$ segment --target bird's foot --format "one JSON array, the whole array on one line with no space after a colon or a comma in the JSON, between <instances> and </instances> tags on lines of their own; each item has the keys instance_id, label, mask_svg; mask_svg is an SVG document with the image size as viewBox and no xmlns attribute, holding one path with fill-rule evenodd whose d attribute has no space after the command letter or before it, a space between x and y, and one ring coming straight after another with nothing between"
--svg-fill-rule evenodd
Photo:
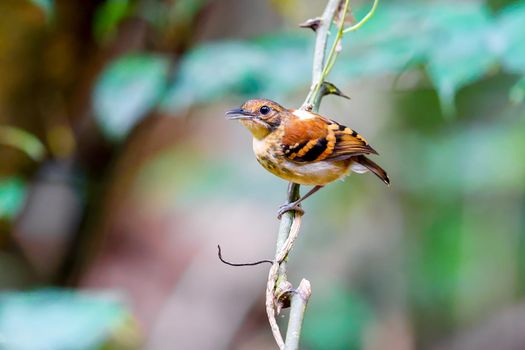
<instances>
[{"instance_id":1,"label":"bird's foot","mask_svg":"<svg viewBox=\"0 0 525 350\"><path fill-rule=\"evenodd\" d=\"M304 210L302 209L301 204L296 202L291 202L293 203L287 203L280 206L278 212L277 218L280 220L282 216L285 212L291 211L295 211L297 215L302 215L304 214Z\"/></svg>"}]
</instances>

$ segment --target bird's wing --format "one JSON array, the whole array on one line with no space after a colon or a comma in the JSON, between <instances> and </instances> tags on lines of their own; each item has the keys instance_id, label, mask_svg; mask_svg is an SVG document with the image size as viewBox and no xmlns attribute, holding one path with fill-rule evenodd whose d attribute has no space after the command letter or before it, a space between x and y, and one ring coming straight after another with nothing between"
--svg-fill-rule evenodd
<instances>
[{"instance_id":1,"label":"bird's wing","mask_svg":"<svg viewBox=\"0 0 525 350\"><path fill-rule=\"evenodd\" d=\"M335 160L338 159L344 159L355 155L378 154L369 144L364 137L354 130L347 127L334 122L334 124L338 126L338 130L334 132L336 137L336 141L335 146L333 152L326 158Z\"/></svg>"},{"instance_id":2,"label":"bird's wing","mask_svg":"<svg viewBox=\"0 0 525 350\"><path fill-rule=\"evenodd\" d=\"M290 160L297 162L314 162L327 159L336 160L348 158L352 156L377 153L368 143L363 137L353 130L321 116L311 113L308 118L291 118L286 122L281 147L285 156Z\"/></svg>"}]
</instances>

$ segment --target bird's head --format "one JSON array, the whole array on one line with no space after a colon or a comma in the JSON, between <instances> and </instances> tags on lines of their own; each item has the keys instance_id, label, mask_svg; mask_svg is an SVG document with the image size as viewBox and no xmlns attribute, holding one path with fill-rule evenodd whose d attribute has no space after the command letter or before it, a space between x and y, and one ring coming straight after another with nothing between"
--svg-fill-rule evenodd
<instances>
[{"instance_id":1,"label":"bird's head","mask_svg":"<svg viewBox=\"0 0 525 350\"><path fill-rule=\"evenodd\" d=\"M287 110L277 103L266 99L252 99L247 101L238 109L229 110L226 114L226 118L233 120L239 120L252 134L256 138L260 140L264 138L280 125L283 117Z\"/></svg>"}]
</instances>

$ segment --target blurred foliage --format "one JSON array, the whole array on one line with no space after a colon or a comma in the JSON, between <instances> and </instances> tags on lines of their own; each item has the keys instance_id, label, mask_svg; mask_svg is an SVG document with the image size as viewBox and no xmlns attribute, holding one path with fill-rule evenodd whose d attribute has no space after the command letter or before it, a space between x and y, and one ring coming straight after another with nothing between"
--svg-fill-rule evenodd
<instances>
[{"instance_id":1,"label":"blurred foliage","mask_svg":"<svg viewBox=\"0 0 525 350\"><path fill-rule=\"evenodd\" d=\"M457 115L458 121L454 123L443 123L435 113L438 107L431 91L423 89L402 95L398 101L396 119L392 121L395 130L403 130L402 134L396 133L386 136L391 144L396 144L397 159L401 163L395 185L401 192L404 214L407 219L405 244L408 248L405 261L409 284L408 296L418 336L428 343L450 330L488 315L491 310L515 297L513 269L517 268L515 258L525 253L522 246L516 244L523 235L520 210L525 192L525 168L521 160L525 149L525 111L509 105L506 93L514 78L500 75L472 85L459 94Z\"/></svg>"},{"instance_id":2,"label":"blurred foliage","mask_svg":"<svg viewBox=\"0 0 525 350\"><path fill-rule=\"evenodd\" d=\"M7 219L11 219L15 217L21 208L24 202L26 195L26 189L25 184L22 180L18 178L11 177L9 178L0 178L0 219L4 220Z\"/></svg>"},{"instance_id":3,"label":"blurred foliage","mask_svg":"<svg viewBox=\"0 0 525 350\"><path fill-rule=\"evenodd\" d=\"M508 73L524 74L524 26L525 2L511 5L495 15L483 4L471 2L458 4L449 3L397 4L382 4L376 15L360 30L345 37L345 45L331 78L336 85L351 78L388 74L400 74L411 68L424 66L440 97L442 108L447 116L455 113L454 97L458 90L492 73L499 66ZM214 42L196 48L183 57L173 82L162 96L162 108L171 113L176 113L195 104L216 101L225 95L256 96L278 99L290 92L306 86L309 80L310 60L313 44L311 35L303 33L279 34L246 42ZM127 117L128 104L120 102L136 99L132 93L121 93L123 85L113 83L116 71L125 72L136 79L142 75L148 75L148 66L144 67L144 72L132 67L133 60L120 59L103 74L98 87L101 96L107 95L112 104L96 99L97 114L104 130L112 136L129 129L130 125L139 119L139 114ZM145 92L154 90L157 98L167 82L162 79L148 80L147 86L139 88L140 83L136 81L133 85ZM120 123L106 122L111 119L125 120L130 124L122 129ZM144 107L151 106L155 99L145 99ZM165 66L169 65L167 57L157 59L156 64L163 60ZM113 96L112 89L119 89L118 95ZM420 28L416 36L413 32L413 28Z\"/></svg>"},{"instance_id":4,"label":"blurred foliage","mask_svg":"<svg viewBox=\"0 0 525 350\"><path fill-rule=\"evenodd\" d=\"M339 288L336 286L330 289L329 294L323 293L316 295L318 300L308 309L308 313L314 316L305 318L303 333L304 342L314 349L344 349L353 350L360 349L363 342L363 331L367 323L370 322L373 316L373 312L371 308L361 296L351 294L346 290Z\"/></svg>"},{"instance_id":5,"label":"blurred foliage","mask_svg":"<svg viewBox=\"0 0 525 350\"><path fill-rule=\"evenodd\" d=\"M18 149L24 152L35 161L41 161L45 154L45 149L41 142L33 135L23 130L13 127L3 125L5 126L0 126L0 144L10 146Z\"/></svg>"},{"instance_id":6,"label":"blurred foliage","mask_svg":"<svg viewBox=\"0 0 525 350\"><path fill-rule=\"evenodd\" d=\"M512 87L510 91L509 96L510 101L514 103L515 104L523 103L525 99L525 77L523 77Z\"/></svg>"},{"instance_id":7,"label":"blurred foliage","mask_svg":"<svg viewBox=\"0 0 525 350\"><path fill-rule=\"evenodd\" d=\"M438 326L453 323L455 294L461 266L461 246L462 236L460 231L462 223L461 221L460 206L446 202L432 207L433 208L439 207L439 213L433 215L424 210L425 219L430 223L421 227L422 232L415 237L418 243L410 248L414 249L408 255L407 265L409 273L409 290L412 306L415 310L415 318L421 317L426 318L423 314L419 314L418 310L424 310L433 316L432 323Z\"/></svg>"},{"instance_id":8,"label":"blurred foliage","mask_svg":"<svg viewBox=\"0 0 525 350\"><path fill-rule=\"evenodd\" d=\"M98 40L103 41L111 40L114 36L119 24L129 15L131 14L131 1L127 0L107 0L101 5L97 9L93 25L94 35Z\"/></svg>"},{"instance_id":9,"label":"blurred foliage","mask_svg":"<svg viewBox=\"0 0 525 350\"><path fill-rule=\"evenodd\" d=\"M445 134L437 134L424 141L424 135L405 135L407 148L413 152L408 151L419 167L417 172L406 170L404 174L406 181L402 181L400 185L406 186L405 190L424 196L429 192L444 194L462 191L473 194L488 188L497 188L501 190L518 190L522 188L525 177L525 166L523 162L508 160L519 160L525 148L525 140L522 133L525 128L525 122L521 120L503 125L496 123L474 127L464 130L450 131ZM501 149L505 149L506 157L500 157ZM448 172L449 176L443 176L444 169ZM459 152L463 154L461 158L456 156Z\"/></svg>"},{"instance_id":10,"label":"blurred foliage","mask_svg":"<svg viewBox=\"0 0 525 350\"><path fill-rule=\"evenodd\" d=\"M44 350L67 349L75 350L94 349L123 349L122 343L115 346L115 338L122 331L122 327L130 327L129 320L129 315L121 303L106 297L63 290L53 290L49 289L22 293L6 293L0 294L0 347L5 349L28 350L40 349ZM126 339L126 345L130 345L130 339ZM138 348L136 337L134 347ZM133 347L125 347L131 350Z\"/></svg>"},{"instance_id":11,"label":"blurred foliage","mask_svg":"<svg viewBox=\"0 0 525 350\"><path fill-rule=\"evenodd\" d=\"M165 24L173 26L178 26L183 23L187 23L197 16L200 11L211 1L209 0L180 0L171 5L167 5L167 9L168 16L163 16L167 19ZM154 21L157 23L159 21Z\"/></svg>"},{"instance_id":12,"label":"blurred foliage","mask_svg":"<svg viewBox=\"0 0 525 350\"><path fill-rule=\"evenodd\" d=\"M255 200L262 198L271 199L275 201L281 200L282 191L285 187L273 178L262 172L246 168L243 164L253 160L252 158L229 155L218 159L211 159L197 150L190 147L183 147L164 152L153 158L142 168L137 177L136 184L138 197L145 198L160 205L167 203L176 203L186 207L206 201L233 201L238 199L239 193L243 193L243 199L253 198ZM185 166L173 171L174 164L184 164Z\"/></svg>"},{"instance_id":13,"label":"blurred foliage","mask_svg":"<svg viewBox=\"0 0 525 350\"><path fill-rule=\"evenodd\" d=\"M115 259L123 256L126 276L155 265L152 261L162 246L181 247L156 241L164 227L159 218L168 205L171 219L174 205L198 213L210 202L228 208L240 202L270 207L282 199L286 184L259 169L248 150L222 135L220 113L215 106L212 119L203 108L197 110L198 117L164 130L164 115L180 116L192 108L233 98L264 97L287 101L293 92L308 90L314 36L308 30L278 31L248 40L235 40L234 29L220 41L194 40L207 24L194 21L210 3L219 8L226 2L199 0L166 1L98 0L89 2L34 0L25 4L34 11L21 12L0 28L0 57L6 77L0 91L1 111L15 127L0 126L0 143L7 163L19 156L32 164L8 168L9 176L0 178L0 219L17 229L3 237L0 256L7 286L44 283L30 273L16 278L31 269L31 253L69 244L96 246L92 241L118 242L109 255ZM363 116L351 122L369 127L371 143L384 155L379 160L391 174L393 185L387 192L370 177L356 177L334 184L311 199L307 210L324 218L305 223L303 239L313 242L314 264L326 254L333 260L354 258L333 254L352 235L380 236L371 245L402 255L397 265L386 259L389 273L378 274L375 266L346 266L330 278L331 264L309 270L314 278L326 278L330 291L314 291L304 326L304 346L313 349L363 348L363 335L387 307L402 309L417 348L423 348L523 300L525 289L525 165L523 158L525 147L525 1L496 0L488 2L381 2L376 14L363 28L346 36L342 53L329 80L344 90L348 81L366 80L373 86ZM0 343L31 349L38 343L50 349L119 349L137 346L137 329L121 303L102 297L62 290L39 290L0 295ZM38 204L40 220L66 222L67 217L53 215L73 206L64 199L64 189L80 182L88 207L80 220L90 224L58 239L59 226L25 233L15 219L25 204ZM44 196L27 196L28 187L36 183L46 157L62 158L67 168L87 172L89 179L51 169L48 174ZM303 1L269 1L290 19L311 8L295 10ZM90 130L92 111L95 123L109 140L130 142L100 148L98 130ZM118 274L103 262L94 274L98 278L109 270L109 281ZM233 12L229 7L220 17L221 26L231 26ZM148 116L153 120L128 138L135 125ZM262 20L258 12L240 14L244 21ZM108 215L101 228L90 222L102 212ZM362 277L380 285L363 289ZM354 10L355 18L361 18L368 8ZM398 296L391 280L404 286ZM10 103L17 104L21 113L11 113ZM147 299L140 290L128 295ZM44 226L36 219L29 228ZM173 288L172 280L159 288ZM147 228L134 226L148 220ZM351 280L351 288L338 285ZM174 232L181 228L172 226L165 231ZM150 131L157 121L163 126ZM67 254L78 254L76 246Z\"/></svg>"},{"instance_id":14,"label":"blurred foliage","mask_svg":"<svg viewBox=\"0 0 525 350\"><path fill-rule=\"evenodd\" d=\"M501 54L503 65L509 72L525 74L525 63L523 59L525 52L524 38L523 34L525 31L525 22L523 19L525 15L525 2L522 1L517 3L513 4L502 10L501 14L497 21L497 28L496 37L491 39L495 41L495 44L501 44Z\"/></svg>"},{"instance_id":15,"label":"blurred foliage","mask_svg":"<svg viewBox=\"0 0 525 350\"><path fill-rule=\"evenodd\" d=\"M54 0L31 0L35 5L39 6L47 17L51 17L53 13L54 7Z\"/></svg>"},{"instance_id":16,"label":"blurred foliage","mask_svg":"<svg viewBox=\"0 0 525 350\"><path fill-rule=\"evenodd\" d=\"M169 66L168 62L163 56L140 54L133 54L122 57L109 66L105 74L101 77L94 94L95 115L103 130L112 138L121 139L129 132L135 123L156 105L164 90L167 82L166 77Z\"/></svg>"}]
</instances>

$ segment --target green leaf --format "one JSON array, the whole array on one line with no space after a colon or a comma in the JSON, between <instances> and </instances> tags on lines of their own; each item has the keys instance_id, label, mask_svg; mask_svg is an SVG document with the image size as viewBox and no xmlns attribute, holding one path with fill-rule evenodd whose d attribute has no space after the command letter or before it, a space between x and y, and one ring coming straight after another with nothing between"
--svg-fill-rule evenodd
<instances>
[{"instance_id":1,"label":"green leaf","mask_svg":"<svg viewBox=\"0 0 525 350\"><path fill-rule=\"evenodd\" d=\"M264 67L266 59L264 52L251 44L238 42L223 42L210 44L199 47L185 56L180 65L179 71L174 84L163 101L163 107L175 112L188 107L194 104L206 101L214 101L230 92L248 90L255 91L260 89L256 73ZM209 60L213 56L213 65Z\"/></svg>"},{"instance_id":2,"label":"green leaf","mask_svg":"<svg viewBox=\"0 0 525 350\"><path fill-rule=\"evenodd\" d=\"M107 40L113 37L119 24L130 12L131 4L129 0L107 0L97 8L94 21L93 28L95 36L98 40Z\"/></svg>"},{"instance_id":3,"label":"green leaf","mask_svg":"<svg viewBox=\"0 0 525 350\"><path fill-rule=\"evenodd\" d=\"M129 316L122 304L109 298L92 294L61 290L39 290L31 292L13 292L0 294L0 348L5 349L27 350L42 349L67 349L74 350L97 349L102 347Z\"/></svg>"},{"instance_id":4,"label":"green leaf","mask_svg":"<svg viewBox=\"0 0 525 350\"><path fill-rule=\"evenodd\" d=\"M429 54L427 70L430 77L438 92L443 110L447 116L455 114L454 98L457 91L464 86L482 78L497 63L497 57L491 48L488 38L491 28L491 23L488 9L474 4L455 4L457 5L440 8L436 7L429 15L429 19L433 28L433 44Z\"/></svg>"},{"instance_id":5,"label":"green leaf","mask_svg":"<svg viewBox=\"0 0 525 350\"><path fill-rule=\"evenodd\" d=\"M35 161L41 161L45 154L45 149L43 145L38 138L31 134L21 129L12 126L2 125L0 128L0 144L10 146L18 149L24 152Z\"/></svg>"},{"instance_id":6,"label":"green leaf","mask_svg":"<svg viewBox=\"0 0 525 350\"><path fill-rule=\"evenodd\" d=\"M511 89L509 95L509 99L513 104L517 104L522 103L525 101L525 77L522 77Z\"/></svg>"},{"instance_id":7,"label":"green leaf","mask_svg":"<svg viewBox=\"0 0 525 350\"><path fill-rule=\"evenodd\" d=\"M334 76L342 75L344 77L358 77L374 75L395 74L422 62L429 47L429 43L425 38L428 34L426 29L422 29L420 35L411 35L415 26L425 28L423 21L426 17L421 6L416 5L404 8L400 6L385 3L378 10L372 18L359 30L345 35L343 42L343 50L340 61L336 63ZM360 18L365 14L356 14Z\"/></svg>"},{"instance_id":8,"label":"green leaf","mask_svg":"<svg viewBox=\"0 0 525 350\"><path fill-rule=\"evenodd\" d=\"M251 43L232 41L203 45L192 51L184 57L174 84L171 88L163 102L163 108L171 112L177 112L194 104L215 101L228 94L232 94L245 97L257 95L276 99L293 90L308 83L309 79L308 73L311 69L310 59L305 59L309 54L307 37L284 35L280 37L262 38ZM210 63L210 57L213 57L213 63Z\"/></svg>"},{"instance_id":9,"label":"green leaf","mask_svg":"<svg viewBox=\"0 0 525 350\"><path fill-rule=\"evenodd\" d=\"M504 9L498 19L498 26L495 31L494 35L492 39L501 56L503 66L508 72L525 74L525 2L522 2L512 5Z\"/></svg>"},{"instance_id":10,"label":"green leaf","mask_svg":"<svg viewBox=\"0 0 525 350\"><path fill-rule=\"evenodd\" d=\"M284 34L277 37L266 37L253 41L267 57L263 69L256 72L261 88L260 95L277 99L299 88L308 86L311 78L310 74L312 67L311 57L313 50L313 42L310 33L301 32L297 35Z\"/></svg>"},{"instance_id":11,"label":"green leaf","mask_svg":"<svg viewBox=\"0 0 525 350\"><path fill-rule=\"evenodd\" d=\"M23 204L26 197L26 186L24 182L17 178L11 177L9 178L0 178L0 219L11 219L15 217L21 209Z\"/></svg>"},{"instance_id":12,"label":"green leaf","mask_svg":"<svg viewBox=\"0 0 525 350\"><path fill-rule=\"evenodd\" d=\"M111 64L102 74L96 86L94 93L94 104L95 116L103 131L110 139L119 140L124 138L135 124L143 118L155 107L165 91L169 66L168 58L159 55L145 54L130 54L119 59Z\"/></svg>"}]
</instances>

